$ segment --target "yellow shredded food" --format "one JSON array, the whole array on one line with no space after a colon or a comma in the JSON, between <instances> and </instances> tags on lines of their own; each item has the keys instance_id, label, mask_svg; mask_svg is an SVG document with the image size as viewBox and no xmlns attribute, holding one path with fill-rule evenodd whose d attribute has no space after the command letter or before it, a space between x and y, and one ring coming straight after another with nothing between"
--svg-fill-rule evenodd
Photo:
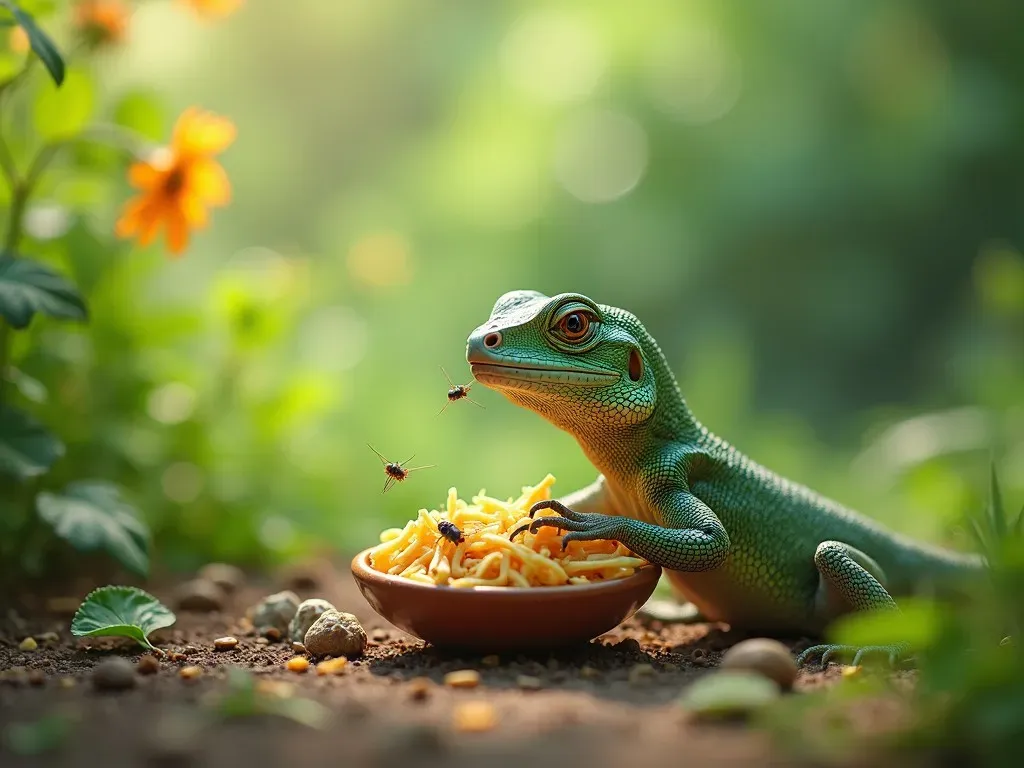
<instances>
[{"instance_id":1,"label":"yellow shredded food","mask_svg":"<svg viewBox=\"0 0 1024 768\"><path fill-rule=\"evenodd\" d=\"M392 528L381 532L379 545L370 550L369 561L375 570L427 584L466 588L480 586L534 587L592 583L627 577L647 563L618 542L603 540L584 542L571 541L563 551L561 544L563 532L551 526L543 526L535 534L527 531L510 540L510 534L529 521L529 510L536 502L549 499L555 478L549 473L539 484L525 487L518 498L504 501L487 496L483 490L468 503L459 497L456 488L449 489L445 510L422 510L402 528ZM457 544L445 538L437 528L440 521L452 522L462 532L464 540ZM542 510L537 516L554 515L554 511Z\"/></svg>"}]
</instances>

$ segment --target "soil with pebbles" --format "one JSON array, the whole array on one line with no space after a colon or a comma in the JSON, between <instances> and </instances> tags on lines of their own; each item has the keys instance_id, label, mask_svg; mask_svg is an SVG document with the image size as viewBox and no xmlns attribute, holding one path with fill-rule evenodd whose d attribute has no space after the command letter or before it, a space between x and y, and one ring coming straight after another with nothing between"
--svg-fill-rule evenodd
<instances>
[{"instance_id":1,"label":"soil with pebbles","mask_svg":"<svg viewBox=\"0 0 1024 768\"><path fill-rule=\"evenodd\" d=\"M360 595L346 569L320 568L315 575L266 580L259 588L250 585L226 599L223 613L193 613L177 610L177 625L154 634L153 641L169 654L127 690L96 690L90 672L102 660L116 654L137 663L146 653L124 641L104 638L81 640L70 637L68 615L48 611L44 597L26 598L0 616L0 670L9 670L0 681L0 730L59 712L69 717L70 731L55 749L34 757L19 755L0 745L0 765L137 767L143 765L431 766L487 764L488 768L558 765L623 766L641 759L645 765L788 765L764 734L736 725L707 725L690 722L675 703L684 687L713 667L740 636L715 625L667 625L635 618L578 650L551 655L455 656L429 648L379 618ZM281 588L293 588L301 598L323 597L360 618L370 639L365 654L335 676L290 672L283 664L295 655L289 642L263 644L241 618L260 597ZM328 707L329 721L323 729L306 728L286 720L266 717L214 719L205 705L209 694L225 691L228 667L248 668L257 679L291 682L295 695L315 699ZM461 733L452 720L458 703L485 699L493 704L498 723L486 732ZM795 691L833 683L840 675L834 666L827 670L801 671ZM449 688L442 682L446 672L477 669L481 682L474 688ZM41 643L35 652L18 650L22 637L56 631L60 640ZM234 650L215 651L214 641L229 634L240 639ZM188 665L203 669L197 678L185 681L178 672ZM170 605L175 589L150 589ZM807 638L790 643L795 652L811 644Z\"/></svg>"}]
</instances>

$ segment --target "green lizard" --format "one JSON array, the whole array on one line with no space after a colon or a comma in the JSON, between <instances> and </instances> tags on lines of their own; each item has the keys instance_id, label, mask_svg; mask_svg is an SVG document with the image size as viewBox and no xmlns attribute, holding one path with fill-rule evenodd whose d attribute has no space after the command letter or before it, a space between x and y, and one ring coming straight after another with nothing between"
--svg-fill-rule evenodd
<instances>
[{"instance_id":1,"label":"green lizard","mask_svg":"<svg viewBox=\"0 0 1024 768\"><path fill-rule=\"evenodd\" d=\"M535 518L527 527L554 526L567 532L562 541L616 539L647 560L663 567L672 586L708 621L720 621L746 631L819 634L836 618L853 610L898 609L891 594L904 597L923 585L940 592L983 568L983 560L909 540L757 464L700 424L690 411L655 340L633 314L569 293L549 297L534 291L514 291L499 297L488 320L468 338L467 355L475 379L571 434L600 473L595 483L562 499L537 503L530 514L549 508L558 515ZM908 651L906 644L857 648L818 644L799 655L800 665L818 653L824 665L836 653L853 653L855 665L868 653L885 653L892 665Z\"/></svg>"}]
</instances>

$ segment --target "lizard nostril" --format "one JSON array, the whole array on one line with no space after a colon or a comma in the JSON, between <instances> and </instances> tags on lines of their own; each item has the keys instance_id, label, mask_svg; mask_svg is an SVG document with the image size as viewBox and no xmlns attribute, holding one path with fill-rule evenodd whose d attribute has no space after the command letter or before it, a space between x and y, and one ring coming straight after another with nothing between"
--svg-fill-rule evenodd
<instances>
[{"instance_id":1,"label":"lizard nostril","mask_svg":"<svg viewBox=\"0 0 1024 768\"><path fill-rule=\"evenodd\" d=\"M486 335L483 340L484 346L489 349L494 349L500 345L502 338L501 334L498 332L493 332Z\"/></svg>"}]
</instances>

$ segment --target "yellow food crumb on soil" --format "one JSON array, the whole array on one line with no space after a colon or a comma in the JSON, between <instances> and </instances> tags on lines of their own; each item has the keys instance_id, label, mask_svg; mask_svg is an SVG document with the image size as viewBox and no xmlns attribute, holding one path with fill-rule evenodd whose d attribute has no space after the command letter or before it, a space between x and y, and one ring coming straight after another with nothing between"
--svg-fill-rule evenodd
<instances>
[{"instance_id":1,"label":"yellow food crumb on soil","mask_svg":"<svg viewBox=\"0 0 1024 768\"><path fill-rule=\"evenodd\" d=\"M285 667L292 672L303 673L308 670L310 664L309 660L303 657L296 656L291 658L285 663Z\"/></svg>"},{"instance_id":2,"label":"yellow food crumb on soil","mask_svg":"<svg viewBox=\"0 0 1024 768\"><path fill-rule=\"evenodd\" d=\"M19 643L19 650L25 652L31 652L37 650L38 644L33 637L26 637Z\"/></svg>"},{"instance_id":3,"label":"yellow food crumb on soil","mask_svg":"<svg viewBox=\"0 0 1024 768\"><path fill-rule=\"evenodd\" d=\"M498 720L496 711L493 705L484 701L460 702L453 710L453 723L455 730L463 732L483 732L491 730L497 725Z\"/></svg>"},{"instance_id":4,"label":"yellow food crumb on soil","mask_svg":"<svg viewBox=\"0 0 1024 768\"><path fill-rule=\"evenodd\" d=\"M466 670L460 670L451 672L445 675L444 680L445 685L455 688L472 688L478 686L480 682L480 674L475 670L468 669Z\"/></svg>"},{"instance_id":5,"label":"yellow food crumb on soil","mask_svg":"<svg viewBox=\"0 0 1024 768\"><path fill-rule=\"evenodd\" d=\"M340 674L347 665L348 661L346 657L342 656L321 662L315 667L319 676Z\"/></svg>"},{"instance_id":6,"label":"yellow food crumb on soil","mask_svg":"<svg viewBox=\"0 0 1024 768\"><path fill-rule=\"evenodd\" d=\"M202 669L197 666L187 666L180 669L179 676L183 679L190 680L198 678L202 675Z\"/></svg>"}]
</instances>

